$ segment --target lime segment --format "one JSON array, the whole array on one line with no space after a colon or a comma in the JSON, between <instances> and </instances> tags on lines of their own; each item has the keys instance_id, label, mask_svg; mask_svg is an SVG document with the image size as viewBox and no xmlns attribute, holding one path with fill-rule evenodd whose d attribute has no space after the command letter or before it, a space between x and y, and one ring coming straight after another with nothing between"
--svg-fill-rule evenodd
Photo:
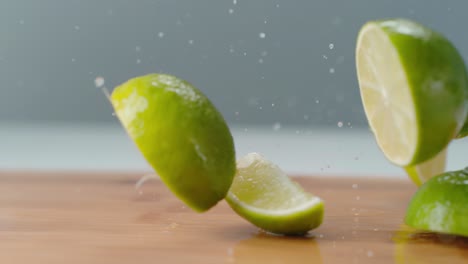
<instances>
[{"instance_id":1,"label":"lime segment","mask_svg":"<svg viewBox=\"0 0 468 264\"><path fill-rule=\"evenodd\" d=\"M165 184L182 200L193 209L197 211L206 211L224 198L232 182L235 171L235 156L233 139L229 129L222 116L211 102L197 89L190 84L173 76L162 74L152 74L134 78L115 88L111 96L111 101L117 116L147 161L155 170Z\"/></svg>"},{"instance_id":2,"label":"lime segment","mask_svg":"<svg viewBox=\"0 0 468 264\"><path fill-rule=\"evenodd\" d=\"M420 187L412 199L407 210L405 221L407 225L418 229L437 232L457 235L468 236L468 167L464 170L448 172L432 178Z\"/></svg>"},{"instance_id":3,"label":"lime segment","mask_svg":"<svg viewBox=\"0 0 468 264\"><path fill-rule=\"evenodd\" d=\"M265 230L273 233L289 235L298 235L306 233L310 230L316 228L322 223L324 207L323 203L321 199L304 191L298 184L294 182L278 167L257 153L251 153L237 161L237 173L235 177L226 199L235 212L258 227Z\"/></svg>"},{"instance_id":4,"label":"lime segment","mask_svg":"<svg viewBox=\"0 0 468 264\"><path fill-rule=\"evenodd\" d=\"M401 167L416 165L433 158L446 147L449 143L461 130L466 119L468 111L468 81L464 61L454 46L442 35L413 21L402 19L390 19L369 22L364 25L358 35L356 54L357 73L363 105L371 129L381 150L389 161Z\"/></svg>"}]
</instances>

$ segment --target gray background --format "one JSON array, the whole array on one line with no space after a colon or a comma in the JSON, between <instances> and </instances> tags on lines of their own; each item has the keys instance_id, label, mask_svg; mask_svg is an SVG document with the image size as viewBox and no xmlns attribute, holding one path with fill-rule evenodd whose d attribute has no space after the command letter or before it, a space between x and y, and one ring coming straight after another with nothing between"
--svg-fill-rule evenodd
<instances>
[{"instance_id":1,"label":"gray background","mask_svg":"<svg viewBox=\"0 0 468 264\"><path fill-rule=\"evenodd\" d=\"M315 1L303 0L239 0L187 1L167 0L124 1L120 0L82 1L37 1L1 0L0 8L0 121L27 121L116 122L110 106L100 91L94 87L94 78L103 76L109 89L131 77L152 72L162 72L174 74L191 82L211 98L231 124L254 124L313 125L336 126L339 121L357 127L366 125L359 97L354 65L354 53L356 34L361 25L367 20L386 17L404 17L414 19L442 32L450 38L466 58L468 50L467 24L466 12L468 5L466 1L440 1L417 0L409 1L341 0ZM259 36L265 32L265 39Z\"/></svg>"}]
</instances>

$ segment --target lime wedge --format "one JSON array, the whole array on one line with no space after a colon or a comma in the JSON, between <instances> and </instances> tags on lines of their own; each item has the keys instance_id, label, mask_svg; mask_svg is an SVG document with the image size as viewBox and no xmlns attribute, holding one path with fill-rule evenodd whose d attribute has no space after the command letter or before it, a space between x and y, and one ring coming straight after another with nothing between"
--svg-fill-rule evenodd
<instances>
[{"instance_id":1,"label":"lime wedge","mask_svg":"<svg viewBox=\"0 0 468 264\"><path fill-rule=\"evenodd\" d=\"M404 168L410 178L416 185L420 186L429 179L437 175L441 174L445 171L447 155L447 147L434 157L428 160L416 165L410 166Z\"/></svg>"},{"instance_id":2,"label":"lime wedge","mask_svg":"<svg viewBox=\"0 0 468 264\"><path fill-rule=\"evenodd\" d=\"M414 228L423 230L463 236L468 236L468 167L464 170L449 172L433 177L420 187L413 197L408 207L405 220L406 224Z\"/></svg>"},{"instance_id":3,"label":"lime wedge","mask_svg":"<svg viewBox=\"0 0 468 264\"><path fill-rule=\"evenodd\" d=\"M291 180L280 168L269 161L259 154L255 153L251 153L238 160L237 165L237 173L235 177L226 199L229 204L239 215L258 227L266 231L278 234L291 235L299 235L307 233L308 231L317 227L322 223L324 208L323 203L321 199L306 192L296 183Z\"/></svg>"},{"instance_id":4,"label":"lime wedge","mask_svg":"<svg viewBox=\"0 0 468 264\"><path fill-rule=\"evenodd\" d=\"M165 184L182 200L195 211L206 211L224 198L230 188L235 171L235 154L233 140L229 129L222 116L211 102L198 90L190 84L173 76L162 74L152 74L134 78L115 88L111 96L111 101L117 116L126 130L148 162L155 170Z\"/></svg>"},{"instance_id":5,"label":"lime wedge","mask_svg":"<svg viewBox=\"0 0 468 264\"><path fill-rule=\"evenodd\" d=\"M468 109L468 81L464 61L454 46L442 35L413 21L402 19L388 19L390 20L373 21L366 23L359 32L356 51L356 64L361 96L366 116L379 147L389 161L399 166L403 167L419 164L432 158L446 148L450 141L458 135L462 128L467 117Z\"/></svg>"}]
</instances>

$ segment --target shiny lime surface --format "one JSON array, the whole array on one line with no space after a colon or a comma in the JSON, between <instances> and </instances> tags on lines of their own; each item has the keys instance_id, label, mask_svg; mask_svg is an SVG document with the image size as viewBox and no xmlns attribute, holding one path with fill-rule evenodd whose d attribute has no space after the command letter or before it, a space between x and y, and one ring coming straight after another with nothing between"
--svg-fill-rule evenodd
<instances>
[{"instance_id":1,"label":"shiny lime surface","mask_svg":"<svg viewBox=\"0 0 468 264\"><path fill-rule=\"evenodd\" d=\"M116 88L110 97L117 116L143 155L160 177L163 182L183 201L193 209L200 212L207 210L224 198L231 185L235 170L235 153L233 139L226 123L222 116L207 97L189 83L174 76L162 74L151 74L131 79Z\"/></svg>"},{"instance_id":2,"label":"shiny lime surface","mask_svg":"<svg viewBox=\"0 0 468 264\"><path fill-rule=\"evenodd\" d=\"M463 170L448 172L432 178L419 188L413 197L408 207L405 220L406 224L412 227L423 230L464 236L468 236L468 168Z\"/></svg>"}]
</instances>

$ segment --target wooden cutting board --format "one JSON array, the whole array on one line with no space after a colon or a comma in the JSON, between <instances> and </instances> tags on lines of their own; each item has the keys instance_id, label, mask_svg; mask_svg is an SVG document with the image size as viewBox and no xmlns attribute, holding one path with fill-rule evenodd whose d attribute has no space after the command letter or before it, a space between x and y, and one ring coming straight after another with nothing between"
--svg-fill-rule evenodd
<instances>
[{"instance_id":1,"label":"wooden cutting board","mask_svg":"<svg viewBox=\"0 0 468 264\"><path fill-rule=\"evenodd\" d=\"M280 237L264 233L239 217L223 202L208 212L201 214L191 211L172 195L158 179L146 183L139 189L135 189L135 182L144 174L140 173L129 174L23 173L2 172L0 176L0 263L110 263L114 264L125 263L364 263L468 263L468 239L411 230L402 224L405 208L416 188L408 181L390 180L386 179L305 177L296 179L308 190L322 197L326 204L324 224L306 237Z\"/></svg>"}]
</instances>

